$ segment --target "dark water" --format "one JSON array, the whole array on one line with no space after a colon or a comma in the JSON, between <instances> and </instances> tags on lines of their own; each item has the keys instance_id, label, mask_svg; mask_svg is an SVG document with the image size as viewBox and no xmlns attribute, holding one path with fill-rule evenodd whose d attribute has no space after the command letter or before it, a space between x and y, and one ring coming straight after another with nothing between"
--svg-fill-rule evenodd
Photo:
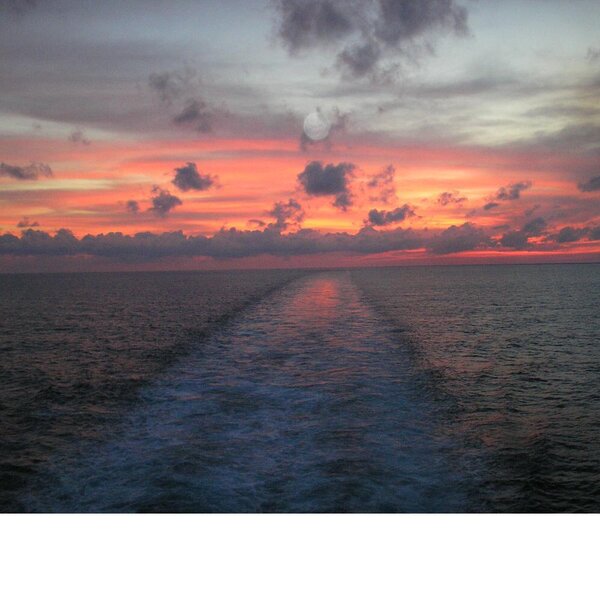
<instances>
[{"instance_id":1,"label":"dark water","mask_svg":"<svg viewBox=\"0 0 600 600\"><path fill-rule=\"evenodd\" d=\"M319 272L174 273L1 276L0 387L0 509L7 511L352 511L419 512L478 511L596 511L600 509L600 351L597 339L600 324L600 265L548 265L544 266L400 268Z\"/></svg>"}]
</instances>

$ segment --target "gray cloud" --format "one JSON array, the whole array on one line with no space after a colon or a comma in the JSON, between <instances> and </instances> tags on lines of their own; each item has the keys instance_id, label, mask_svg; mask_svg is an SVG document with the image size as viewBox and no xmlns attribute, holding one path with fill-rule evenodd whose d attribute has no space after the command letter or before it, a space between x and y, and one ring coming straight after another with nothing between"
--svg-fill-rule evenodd
<instances>
[{"instance_id":1,"label":"gray cloud","mask_svg":"<svg viewBox=\"0 0 600 600\"><path fill-rule=\"evenodd\" d=\"M435 33L451 33L462 35L468 31L466 9L452 0L364 0L360 2L350 2L343 0L277 0L278 37L292 55L302 50L317 48L331 49L337 53L336 63L342 73L354 77L375 76L381 74L383 60L388 57L396 59L408 54L414 57L416 49L432 48Z\"/></svg>"},{"instance_id":2,"label":"gray cloud","mask_svg":"<svg viewBox=\"0 0 600 600\"><path fill-rule=\"evenodd\" d=\"M589 47L586 54L586 60L591 63L593 63L597 62L600 58L600 48L597 48Z\"/></svg>"},{"instance_id":3,"label":"gray cloud","mask_svg":"<svg viewBox=\"0 0 600 600\"><path fill-rule=\"evenodd\" d=\"M446 206L450 204L461 204L467 200L467 198L459 195L459 192L455 191L456 192L444 192L439 195L437 200L438 204L443 205L441 206Z\"/></svg>"},{"instance_id":4,"label":"gray cloud","mask_svg":"<svg viewBox=\"0 0 600 600\"><path fill-rule=\"evenodd\" d=\"M526 223L518 230L510 231L504 234L500 240L500 246L509 247L515 249L523 249L529 246L529 238L539 236L545 232L547 225L546 221L541 216Z\"/></svg>"},{"instance_id":5,"label":"gray cloud","mask_svg":"<svg viewBox=\"0 0 600 600\"><path fill-rule=\"evenodd\" d=\"M520 230L532 236L538 236L542 234L546 230L547 224L544 218L538 217L524 224Z\"/></svg>"},{"instance_id":6,"label":"gray cloud","mask_svg":"<svg viewBox=\"0 0 600 600\"><path fill-rule=\"evenodd\" d=\"M391 163L370 178L366 185L369 192L375 192L377 196L370 196L369 200L380 202L387 204L391 201L396 199L396 189L394 180L395 176L395 168Z\"/></svg>"},{"instance_id":7,"label":"gray cloud","mask_svg":"<svg viewBox=\"0 0 600 600\"><path fill-rule=\"evenodd\" d=\"M39 227L39 223L36 221L30 221L28 217L24 217L24 218L20 220L17 224L18 229L19 228L28 228Z\"/></svg>"},{"instance_id":8,"label":"gray cloud","mask_svg":"<svg viewBox=\"0 0 600 600\"><path fill-rule=\"evenodd\" d=\"M447 254L468 251L493 245L489 237L483 229L467 222L460 226L451 226L434 237L428 242L427 246L430 251L435 254Z\"/></svg>"},{"instance_id":9,"label":"gray cloud","mask_svg":"<svg viewBox=\"0 0 600 600\"><path fill-rule=\"evenodd\" d=\"M198 131L204 133L208 133L212 131L213 127L213 115L208 106L203 100L192 99L188 101L180 112L173 117L173 123L180 125L191 125Z\"/></svg>"},{"instance_id":10,"label":"gray cloud","mask_svg":"<svg viewBox=\"0 0 600 600\"><path fill-rule=\"evenodd\" d=\"M562 243L567 243L574 242L578 241L586 236L590 233L590 228L576 228L569 226L563 228L553 237L557 242Z\"/></svg>"},{"instance_id":11,"label":"gray cloud","mask_svg":"<svg viewBox=\"0 0 600 600\"><path fill-rule=\"evenodd\" d=\"M267 254L281 256L308 255L333 252L344 252L368 254L420 248L424 245L421 237L411 230L376 231L370 228L364 228L355 234L339 233L321 233L315 230L305 229L283 236L279 230L267 227L263 230L243 231L233 228L221 230L211 237L201 236L186 236L181 231L158 234L147 232L128 235L119 232L85 236L78 241L69 230L61 230L54 236L35 230L25 230L20 237L10 234L0 235L0 254L23 255L74 255L79 254L108 257L120 260L147 260L171 256L204 256L216 258L246 257Z\"/></svg>"},{"instance_id":12,"label":"gray cloud","mask_svg":"<svg viewBox=\"0 0 600 600\"><path fill-rule=\"evenodd\" d=\"M523 249L527 247L529 242L529 237L526 232L520 230L516 230L505 233L500 240L500 244L505 247L516 249Z\"/></svg>"},{"instance_id":13,"label":"gray cloud","mask_svg":"<svg viewBox=\"0 0 600 600\"><path fill-rule=\"evenodd\" d=\"M51 168L46 164L39 162L33 162L29 165L23 166L10 165L3 162L0 165L0 176L4 176L19 180L37 180L40 176L51 177L53 174Z\"/></svg>"},{"instance_id":14,"label":"gray cloud","mask_svg":"<svg viewBox=\"0 0 600 600\"><path fill-rule=\"evenodd\" d=\"M595 226L597 227L592 228L588 236L590 240L600 240L600 226Z\"/></svg>"},{"instance_id":15,"label":"gray cloud","mask_svg":"<svg viewBox=\"0 0 600 600\"><path fill-rule=\"evenodd\" d=\"M163 189L158 186L154 186L152 190L153 195L150 199L153 205L147 211L152 212L158 216L164 217L177 206L182 204L181 200L166 190Z\"/></svg>"},{"instance_id":16,"label":"gray cloud","mask_svg":"<svg viewBox=\"0 0 600 600\"><path fill-rule=\"evenodd\" d=\"M135 200L130 200L126 202L126 208L127 212L129 212L133 214L138 214L140 209L139 202Z\"/></svg>"},{"instance_id":17,"label":"gray cloud","mask_svg":"<svg viewBox=\"0 0 600 600\"><path fill-rule=\"evenodd\" d=\"M495 248L499 245L482 229L468 222L460 226L452 226L438 233L408 229L377 230L369 226L363 228L356 233L323 233L310 229L302 229L283 236L282 231L290 220L301 219L302 208L292 200L285 203L277 203L269 213L277 219L275 223L267 224L258 220L253 220L265 229L258 230L222 229L212 236L186 236L180 231L158 234L145 232L129 235L118 232L85 236L78 240L69 230L61 229L53 236L45 232L29 229L24 230L19 237L8 233L0 236L0 255L86 255L107 257L119 260L148 260L172 256L205 256L219 259L264 255L287 256L308 255L333 252L371 254L393 251L424 249L437 255L463 252L476 249ZM528 247L528 233L520 230L506 233L500 241L500 246L517 249ZM600 225L590 229L566 233L564 227L559 234L565 242L587 236L589 240L600 239Z\"/></svg>"},{"instance_id":18,"label":"gray cloud","mask_svg":"<svg viewBox=\"0 0 600 600\"><path fill-rule=\"evenodd\" d=\"M368 223L374 226L382 226L403 221L408 218L415 215L414 209L407 204L389 211L373 209L368 213Z\"/></svg>"},{"instance_id":19,"label":"gray cloud","mask_svg":"<svg viewBox=\"0 0 600 600\"><path fill-rule=\"evenodd\" d=\"M325 165L319 161L312 161L306 165L305 169L296 177L306 193L311 196L336 196L332 204L341 210L345 210L352 205L352 197L348 187L348 179L355 170L355 165L351 163L327 164Z\"/></svg>"},{"instance_id":20,"label":"gray cloud","mask_svg":"<svg viewBox=\"0 0 600 600\"><path fill-rule=\"evenodd\" d=\"M277 221L268 225L269 228L281 231L286 230L290 224L300 224L303 220L305 215L300 203L293 199L289 199L287 203L282 201L275 203L272 209L268 212L268 216L274 217Z\"/></svg>"},{"instance_id":21,"label":"gray cloud","mask_svg":"<svg viewBox=\"0 0 600 600\"><path fill-rule=\"evenodd\" d=\"M515 200L520 199L522 192L532 187L532 181L519 181L499 188L494 197L497 200Z\"/></svg>"},{"instance_id":22,"label":"gray cloud","mask_svg":"<svg viewBox=\"0 0 600 600\"><path fill-rule=\"evenodd\" d=\"M72 142L77 144L90 145L91 141L86 137L82 130L76 129L70 134L68 139Z\"/></svg>"},{"instance_id":23,"label":"gray cloud","mask_svg":"<svg viewBox=\"0 0 600 600\"><path fill-rule=\"evenodd\" d=\"M353 32L355 26L347 14L349 8L337 0L281 0L275 3L280 13L278 34L281 40L291 53L318 45L330 43L340 39Z\"/></svg>"},{"instance_id":24,"label":"gray cloud","mask_svg":"<svg viewBox=\"0 0 600 600\"><path fill-rule=\"evenodd\" d=\"M489 201L491 202L486 203L483 207L484 210L490 210L496 207L500 206L501 205L497 202Z\"/></svg>"},{"instance_id":25,"label":"gray cloud","mask_svg":"<svg viewBox=\"0 0 600 600\"><path fill-rule=\"evenodd\" d=\"M600 190L600 176L590 178L587 182L579 183L578 185L578 189L583 192L589 192L596 191Z\"/></svg>"},{"instance_id":26,"label":"gray cloud","mask_svg":"<svg viewBox=\"0 0 600 600\"><path fill-rule=\"evenodd\" d=\"M172 182L179 190L184 191L194 190L203 191L212 187L216 182L216 178L211 175L202 175L198 172L196 163L188 162L186 165L175 169L175 176Z\"/></svg>"},{"instance_id":27,"label":"gray cloud","mask_svg":"<svg viewBox=\"0 0 600 600\"><path fill-rule=\"evenodd\" d=\"M199 97L198 91L200 86L200 81L195 71L189 68L150 74L148 84L151 90L155 92L162 103L169 108L172 115L171 121L176 125L191 127L202 133L210 133L213 129L216 112L206 101Z\"/></svg>"}]
</instances>

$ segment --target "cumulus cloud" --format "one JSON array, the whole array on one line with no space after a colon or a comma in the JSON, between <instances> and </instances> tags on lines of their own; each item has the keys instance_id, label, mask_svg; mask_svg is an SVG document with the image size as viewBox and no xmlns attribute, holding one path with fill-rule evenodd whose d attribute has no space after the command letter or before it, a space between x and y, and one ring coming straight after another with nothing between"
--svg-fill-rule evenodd
<instances>
[{"instance_id":1,"label":"cumulus cloud","mask_svg":"<svg viewBox=\"0 0 600 600\"><path fill-rule=\"evenodd\" d=\"M522 192L532 187L532 181L519 181L499 188L494 196L495 200L505 201L509 201L516 200L520 199Z\"/></svg>"},{"instance_id":2,"label":"cumulus cloud","mask_svg":"<svg viewBox=\"0 0 600 600\"><path fill-rule=\"evenodd\" d=\"M211 175L202 175L198 172L197 165L192 162L188 162L183 166L175 169L175 176L172 182L179 190L184 191L194 190L203 191L212 187L216 183L216 178Z\"/></svg>"},{"instance_id":3,"label":"cumulus cloud","mask_svg":"<svg viewBox=\"0 0 600 600\"><path fill-rule=\"evenodd\" d=\"M353 77L375 76L380 74L386 69L382 65L386 59L397 60L408 54L413 57L418 49L432 49L436 35L444 33L465 34L468 30L466 9L453 0L364 0L360 2L349 2L345 0L276 0L278 38L293 56L303 50L316 48L331 50L336 54L336 64L343 74Z\"/></svg>"},{"instance_id":4,"label":"cumulus cloud","mask_svg":"<svg viewBox=\"0 0 600 600\"><path fill-rule=\"evenodd\" d=\"M587 236L590 232L589 228L576 228L569 226L563 228L553 237L557 242L562 243L569 243L578 241Z\"/></svg>"},{"instance_id":5,"label":"cumulus cloud","mask_svg":"<svg viewBox=\"0 0 600 600\"><path fill-rule=\"evenodd\" d=\"M500 240L500 246L516 249L523 249L529 246L529 238L539 236L545 232L547 225L546 221L541 216L526 223L518 230L509 231L502 236Z\"/></svg>"},{"instance_id":6,"label":"cumulus cloud","mask_svg":"<svg viewBox=\"0 0 600 600\"><path fill-rule=\"evenodd\" d=\"M8 177L19 180L37 180L40 176L51 177L53 173L49 165L39 162L33 162L25 166L10 165L1 161L0 166L0 176Z\"/></svg>"},{"instance_id":7,"label":"cumulus cloud","mask_svg":"<svg viewBox=\"0 0 600 600\"><path fill-rule=\"evenodd\" d=\"M350 178L355 170L355 164L343 162L336 165L332 164L324 164L319 161L312 161L306 165L305 169L297 176L297 178L305 192L311 196L335 196L332 205L345 211L348 207L352 205L352 196L348 187Z\"/></svg>"},{"instance_id":8,"label":"cumulus cloud","mask_svg":"<svg viewBox=\"0 0 600 600\"><path fill-rule=\"evenodd\" d=\"M408 218L415 215L414 209L407 204L389 211L373 209L369 212L367 222L374 226L382 226L403 221Z\"/></svg>"},{"instance_id":9,"label":"cumulus cloud","mask_svg":"<svg viewBox=\"0 0 600 600\"><path fill-rule=\"evenodd\" d=\"M542 234L546 230L547 224L544 218L538 217L524 224L521 230L531 236L538 236Z\"/></svg>"},{"instance_id":10,"label":"cumulus cloud","mask_svg":"<svg viewBox=\"0 0 600 600\"><path fill-rule=\"evenodd\" d=\"M461 194L457 191L452 192L444 192L439 195L437 199L438 204L443 205L441 206L446 206L450 204L461 204L467 200L467 198L459 195Z\"/></svg>"},{"instance_id":11,"label":"cumulus cloud","mask_svg":"<svg viewBox=\"0 0 600 600\"><path fill-rule=\"evenodd\" d=\"M28 228L39 227L39 223L36 221L32 221L27 217L22 218L17 224L18 229L19 228Z\"/></svg>"},{"instance_id":12,"label":"cumulus cloud","mask_svg":"<svg viewBox=\"0 0 600 600\"><path fill-rule=\"evenodd\" d=\"M391 201L396 199L395 174L395 167L391 164L389 164L369 179L366 185L368 192L377 194L369 197L370 200L387 204Z\"/></svg>"},{"instance_id":13,"label":"cumulus cloud","mask_svg":"<svg viewBox=\"0 0 600 600\"><path fill-rule=\"evenodd\" d=\"M186 236L181 231L158 234L147 232L128 235L119 232L85 236L79 240L69 231L61 230L54 236L35 230L26 230L20 237L10 234L0 235L0 254L25 255L88 255L108 257L120 260L147 260L171 256L203 256L217 258L247 257L268 254L280 256L308 255L333 252L344 252L368 254L420 248L424 245L421 237L413 231L399 228L391 231L377 231L370 228L364 228L355 234L341 233L323 233L309 229L302 229L294 233L284 235L275 228L246 231L231 228L221 230L211 237L201 236Z\"/></svg>"},{"instance_id":14,"label":"cumulus cloud","mask_svg":"<svg viewBox=\"0 0 600 600\"><path fill-rule=\"evenodd\" d=\"M600 190L600 176L590 178L587 182L579 183L578 185L578 189L583 192L591 192Z\"/></svg>"},{"instance_id":15,"label":"cumulus cloud","mask_svg":"<svg viewBox=\"0 0 600 600\"><path fill-rule=\"evenodd\" d=\"M139 202L135 200L130 200L126 202L126 211L133 214L138 214L140 209Z\"/></svg>"},{"instance_id":16,"label":"cumulus cloud","mask_svg":"<svg viewBox=\"0 0 600 600\"><path fill-rule=\"evenodd\" d=\"M590 230L589 236L588 236L590 240L600 240L600 226L596 226Z\"/></svg>"},{"instance_id":17,"label":"cumulus cloud","mask_svg":"<svg viewBox=\"0 0 600 600\"><path fill-rule=\"evenodd\" d=\"M181 205L182 201L177 197L173 195L168 191L163 189L158 186L154 186L152 190L153 194L151 198L150 198L152 205L148 210L158 216L163 217L167 216L167 214L177 206Z\"/></svg>"},{"instance_id":18,"label":"cumulus cloud","mask_svg":"<svg viewBox=\"0 0 600 600\"><path fill-rule=\"evenodd\" d=\"M451 226L434 237L428 242L427 246L430 251L435 254L447 254L467 251L485 247L489 247L492 243L489 237L484 230L471 223L467 222L460 226Z\"/></svg>"},{"instance_id":19,"label":"cumulus cloud","mask_svg":"<svg viewBox=\"0 0 600 600\"><path fill-rule=\"evenodd\" d=\"M276 221L268 225L269 228L284 232L291 224L300 224L303 220L305 215L300 203L293 199L289 199L287 203L282 201L275 203L272 209L268 212L268 216L274 217Z\"/></svg>"}]
</instances>

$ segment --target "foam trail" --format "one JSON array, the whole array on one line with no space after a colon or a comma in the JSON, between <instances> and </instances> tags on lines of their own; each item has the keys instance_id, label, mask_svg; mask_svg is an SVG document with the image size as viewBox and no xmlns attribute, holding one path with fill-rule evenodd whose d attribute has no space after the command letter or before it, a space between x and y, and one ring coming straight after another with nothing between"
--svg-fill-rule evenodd
<instances>
[{"instance_id":1,"label":"foam trail","mask_svg":"<svg viewBox=\"0 0 600 600\"><path fill-rule=\"evenodd\" d=\"M463 505L459 472L449 463L449 441L440 435L432 408L411 378L411 357L390 336L385 325L362 298L346 272L318 274L292 283L253 307L208 339L198 351L184 358L161 379L141 392L142 406L132 414L112 441L83 449L70 466L61 465L59 481L47 493L32 499L33 510L103 511L301 511L459 511Z\"/></svg>"}]
</instances>

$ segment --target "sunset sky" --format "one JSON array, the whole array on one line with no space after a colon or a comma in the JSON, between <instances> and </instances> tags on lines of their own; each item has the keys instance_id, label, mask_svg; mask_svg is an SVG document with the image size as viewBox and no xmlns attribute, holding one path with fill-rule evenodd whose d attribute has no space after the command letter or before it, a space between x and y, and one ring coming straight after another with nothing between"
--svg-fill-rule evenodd
<instances>
[{"instance_id":1,"label":"sunset sky","mask_svg":"<svg viewBox=\"0 0 600 600\"><path fill-rule=\"evenodd\" d=\"M273 266L329 266L544 261L594 261L600 259L600 6L597 0L365 0L173 0L0 0L0 271L156 268L219 268Z\"/></svg>"}]
</instances>

